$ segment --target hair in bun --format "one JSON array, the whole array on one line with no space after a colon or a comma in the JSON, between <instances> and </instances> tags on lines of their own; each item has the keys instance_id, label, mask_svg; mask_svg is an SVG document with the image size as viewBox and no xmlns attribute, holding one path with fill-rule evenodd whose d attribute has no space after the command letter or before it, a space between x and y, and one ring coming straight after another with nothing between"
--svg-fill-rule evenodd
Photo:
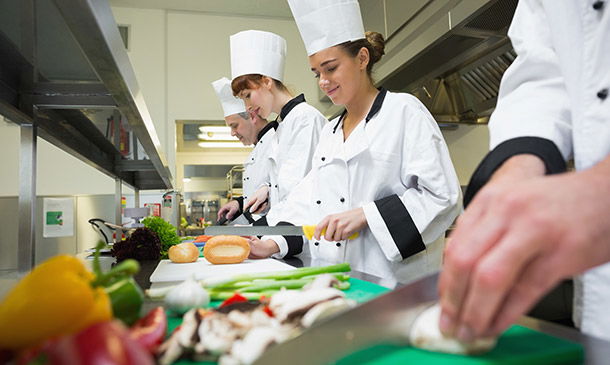
<instances>
[{"instance_id":1,"label":"hair in bun","mask_svg":"<svg viewBox=\"0 0 610 365\"><path fill-rule=\"evenodd\" d=\"M385 47L385 40L382 34L377 32L369 31L364 34L366 38L345 42L339 45L342 48L353 57L357 56L361 48L367 48L370 59L367 68L367 74L371 76L373 65L380 60L385 53L384 51Z\"/></svg>"}]
</instances>

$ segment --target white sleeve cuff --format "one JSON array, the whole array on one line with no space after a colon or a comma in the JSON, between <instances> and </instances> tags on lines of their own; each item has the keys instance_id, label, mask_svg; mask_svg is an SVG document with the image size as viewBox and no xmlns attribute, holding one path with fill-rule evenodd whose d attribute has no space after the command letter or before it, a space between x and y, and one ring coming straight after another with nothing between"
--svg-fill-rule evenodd
<instances>
[{"instance_id":1,"label":"white sleeve cuff","mask_svg":"<svg viewBox=\"0 0 610 365\"><path fill-rule=\"evenodd\" d=\"M260 239L263 240L270 240L274 241L277 245L279 249L279 252L274 254L271 256L272 258L281 259L285 257L288 252L288 245L286 240L283 236L279 235L274 235L272 236L264 236Z\"/></svg>"}]
</instances>

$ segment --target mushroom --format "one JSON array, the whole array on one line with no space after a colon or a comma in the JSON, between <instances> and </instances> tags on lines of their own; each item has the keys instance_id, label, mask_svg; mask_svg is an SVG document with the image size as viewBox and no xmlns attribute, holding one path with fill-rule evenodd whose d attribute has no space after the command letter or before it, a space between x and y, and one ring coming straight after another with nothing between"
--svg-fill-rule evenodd
<instances>
[{"instance_id":1,"label":"mushroom","mask_svg":"<svg viewBox=\"0 0 610 365\"><path fill-rule=\"evenodd\" d=\"M471 343L462 342L455 338L444 336L439 329L440 314L441 312L440 305L435 304L420 314L416 319L411 328L409 336L410 342L412 346L430 351L455 354L480 354L490 350L496 345L496 338L492 337L488 338L478 339Z\"/></svg>"},{"instance_id":2,"label":"mushroom","mask_svg":"<svg viewBox=\"0 0 610 365\"><path fill-rule=\"evenodd\" d=\"M332 300L323 302L316 305L306 312L301 321L301 325L306 328L309 327L315 323L351 308L355 306L356 303L354 301L343 298L337 298Z\"/></svg>"}]
</instances>

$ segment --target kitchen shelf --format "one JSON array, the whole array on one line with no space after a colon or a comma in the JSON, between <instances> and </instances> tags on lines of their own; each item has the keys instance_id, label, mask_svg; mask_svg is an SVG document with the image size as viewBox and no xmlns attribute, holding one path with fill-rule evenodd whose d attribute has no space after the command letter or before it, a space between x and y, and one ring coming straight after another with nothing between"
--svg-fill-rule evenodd
<instances>
[{"instance_id":1,"label":"kitchen shelf","mask_svg":"<svg viewBox=\"0 0 610 365\"><path fill-rule=\"evenodd\" d=\"M33 267L34 260L37 138L40 137L109 176L115 179L116 223L121 224L121 200L123 183L134 189L138 207L140 190L172 189L172 177L153 123L107 0L2 0L0 4L0 116L20 126L18 272L25 273Z\"/></svg>"},{"instance_id":2,"label":"kitchen shelf","mask_svg":"<svg viewBox=\"0 0 610 365\"><path fill-rule=\"evenodd\" d=\"M0 3L0 92L0 113L8 120L23 126L35 126L37 135L104 173L138 190L172 189L172 177L147 107L137 82L109 5L107 0L7 0ZM120 119L123 126L113 122Z\"/></svg>"}]
</instances>

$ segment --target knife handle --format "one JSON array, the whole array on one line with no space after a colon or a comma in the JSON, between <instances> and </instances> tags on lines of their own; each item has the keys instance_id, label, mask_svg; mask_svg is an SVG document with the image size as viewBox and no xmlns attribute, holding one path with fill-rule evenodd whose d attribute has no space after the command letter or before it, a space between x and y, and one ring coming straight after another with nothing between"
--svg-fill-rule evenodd
<instances>
[{"instance_id":1,"label":"knife handle","mask_svg":"<svg viewBox=\"0 0 610 365\"><path fill-rule=\"evenodd\" d=\"M310 240L313 238L314 230L315 232L316 225L304 225L303 228L303 232L307 239ZM350 239L354 239L360 236L359 235L359 234L360 233L356 232L347 238ZM326 230L325 228L322 232L322 236L325 234Z\"/></svg>"}]
</instances>

